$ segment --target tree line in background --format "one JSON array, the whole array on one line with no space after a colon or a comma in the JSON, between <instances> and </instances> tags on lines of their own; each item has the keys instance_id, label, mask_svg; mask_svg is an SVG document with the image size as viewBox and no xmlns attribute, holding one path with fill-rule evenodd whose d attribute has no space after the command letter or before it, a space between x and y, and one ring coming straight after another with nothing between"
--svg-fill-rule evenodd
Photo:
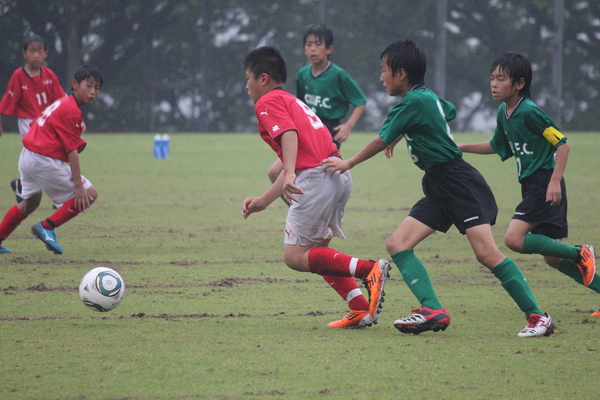
<instances>
[{"instance_id":1,"label":"tree line in background","mask_svg":"<svg viewBox=\"0 0 600 400\"><path fill-rule=\"evenodd\" d=\"M294 92L296 71L307 62L303 52L302 35L308 25L324 21L332 28L335 36L332 60L350 73L369 98L368 110L354 130L377 130L395 99L390 99L379 83L381 50L397 38L412 37L428 56L427 86L434 88L434 59L440 55L439 39L444 36L445 84L442 91L458 108L459 114L453 130L482 130L493 126L498 104L492 100L489 89L489 69L494 59L507 51L520 52L529 58L534 68L532 94L534 101L560 121L562 130L598 130L595 115L600 106L600 1L574 0L564 2L562 38L562 101L556 94L552 69L556 54L556 31L555 0L437 0L421 1L399 0L283 0L261 1L225 0L0 0L0 90L4 90L13 71L24 63L20 46L26 35L37 34L46 39L49 52L46 64L56 72L68 93L73 71L82 62L96 64L104 74L105 81L100 100L85 112L91 132L233 132L254 131L256 127L251 103L246 93L242 61L247 51L262 45L274 45L280 49L288 64L288 90ZM551 114L559 100L561 107L560 116ZM444 20L439 20L442 3Z\"/></svg>"}]
</instances>

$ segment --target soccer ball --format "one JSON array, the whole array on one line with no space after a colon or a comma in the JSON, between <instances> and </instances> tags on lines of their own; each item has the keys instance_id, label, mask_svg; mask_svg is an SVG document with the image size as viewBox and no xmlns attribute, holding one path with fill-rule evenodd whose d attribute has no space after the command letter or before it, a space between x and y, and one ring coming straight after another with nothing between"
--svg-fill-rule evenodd
<instances>
[{"instance_id":1,"label":"soccer ball","mask_svg":"<svg viewBox=\"0 0 600 400\"><path fill-rule=\"evenodd\" d=\"M115 271L109 268L103 267L97 267L87 272L82 279L79 286L79 294L81 299L85 305L95 311L102 312L107 312L117 307L123 299L125 291L125 285L121 276Z\"/></svg>"}]
</instances>

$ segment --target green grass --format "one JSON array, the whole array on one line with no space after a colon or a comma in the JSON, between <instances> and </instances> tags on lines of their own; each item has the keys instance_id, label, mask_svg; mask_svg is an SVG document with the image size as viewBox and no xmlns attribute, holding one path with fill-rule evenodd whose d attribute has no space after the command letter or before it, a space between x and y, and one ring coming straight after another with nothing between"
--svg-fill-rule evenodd
<instances>
[{"instance_id":1,"label":"green grass","mask_svg":"<svg viewBox=\"0 0 600 400\"><path fill-rule=\"evenodd\" d=\"M559 326L554 336L522 340L515 335L525 324L524 317L489 271L476 262L466 240L453 228L447 235L435 234L415 250L427 266L441 301L451 312L452 324L445 332L406 336L393 329L392 322L419 306L394 267L386 289L386 299L379 324L365 330L332 330L325 325L345 314L346 305L319 276L291 271L282 263L282 231L287 209L280 200L244 221L239 210L245 197L259 195L268 187L266 172L275 155L256 135L171 135L171 158L162 161L152 158L152 135L87 135L88 147L81 155L82 171L98 188L99 198L92 208L56 231L65 255L54 255L29 233L30 226L53 213L48 198L4 243L13 253L0 256L0 399L159 399L262 398L393 399L597 399L599 395L600 321L588 316L600 306L599 296L545 265L540 256L515 255L502 245L503 235L520 195L513 159L501 164L497 156L465 156L482 172L496 193L500 211L494 233L502 251L514 258L525 273L542 308L552 314ZM335 249L363 258L386 258L385 242L421 195L421 173L411 162L402 143L392 161L379 156L352 170L355 186L343 227L348 239L331 241ZM566 175L569 192L570 243L590 243L600 246L597 199L600 194L600 163L596 149L600 134L568 134L571 153ZM124 302L110 313L94 313L81 303L76 289L83 274L95 266L111 266L123 276L127 286ZM15 203L7 183L18 174L17 163L21 145L17 134L4 134L0 140L0 215ZM341 148L344 155L351 156L374 136L355 133ZM456 142L487 141L491 136L456 134Z\"/></svg>"}]
</instances>

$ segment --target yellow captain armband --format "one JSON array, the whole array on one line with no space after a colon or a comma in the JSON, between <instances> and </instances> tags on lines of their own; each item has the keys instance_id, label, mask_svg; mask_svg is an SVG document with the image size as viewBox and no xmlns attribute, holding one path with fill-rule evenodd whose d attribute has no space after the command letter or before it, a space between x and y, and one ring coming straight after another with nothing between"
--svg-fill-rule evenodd
<instances>
[{"instance_id":1,"label":"yellow captain armband","mask_svg":"<svg viewBox=\"0 0 600 400\"><path fill-rule=\"evenodd\" d=\"M554 127L551 126L544 130L543 135L553 146L556 146L564 137L561 132L554 128Z\"/></svg>"}]
</instances>

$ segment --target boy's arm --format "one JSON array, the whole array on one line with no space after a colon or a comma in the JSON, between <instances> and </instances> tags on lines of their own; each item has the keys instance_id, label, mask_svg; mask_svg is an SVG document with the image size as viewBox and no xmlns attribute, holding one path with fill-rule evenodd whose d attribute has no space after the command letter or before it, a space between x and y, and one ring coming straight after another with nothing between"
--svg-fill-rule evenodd
<instances>
[{"instance_id":1,"label":"boy's arm","mask_svg":"<svg viewBox=\"0 0 600 400\"><path fill-rule=\"evenodd\" d=\"M561 200L562 200L560 184L567 164L568 156L570 149L569 144L566 142L556 149L556 160L554 170L547 188L546 201L551 203L552 206L560 204Z\"/></svg>"},{"instance_id":2,"label":"boy's arm","mask_svg":"<svg viewBox=\"0 0 600 400\"><path fill-rule=\"evenodd\" d=\"M366 107L366 103L362 105L354 108L350 116L346 122L337 126L333 129L338 133L334 137L334 141L342 142L347 140L353 128L363 113Z\"/></svg>"},{"instance_id":3,"label":"boy's arm","mask_svg":"<svg viewBox=\"0 0 600 400\"><path fill-rule=\"evenodd\" d=\"M381 138L380 136L376 136L361 150L351 158L347 160L337 160L325 159L320 163L327 168L332 168L331 176L337 171L343 173L358 164L369 159L387 148L388 146Z\"/></svg>"},{"instance_id":4,"label":"boy's arm","mask_svg":"<svg viewBox=\"0 0 600 400\"><path fill-rule=\"evenodd\" d=\"M298 148L298 138L297 131L291 130L283 133L280 138L282 149L284 167L283 172L284 178L282 188L284 199L291 205L292 201L299 202L294 196L294 194L303 194L302 190L295 185L296 173L296 163Z\"/></svg>"},{"instance_id":5,"label":"boy's arm","mask_svg":"<svg viewBox=\"0 0 600 400\"><path fill-rule=\"evenodd\" d=\"M0 112L0 137L1 137L3 132L2 125L2 115Z\"/></svg>"},{"instance_id":6,"label":"boy's arm","mask_svg":"<svg viewBox=\"0 0 600 400\"><path fill-rule=\"evenodd\" d=\"M463 152L467 153L484 154L494 154L495 152L490 142L484 142L480 143L475 143L457 144L458 148Z\"/></svg>"},{"instance_id":7,"label":"boy's arm","mask_svg":"<svg viewBox=\"0 0 600 400\"><path fill-rule=\"evenodd\" d=\"M286 201L291 204L292 201L297 201L293 194L303 194L302 190L295 185L296 174L295 169L297 154L297 132L294 130L285 132L280 136L284 162L284 167L276 180L268 190L260 197L251 197L246 199L242 205L242 215L245 220L253 213L259 212L265 209L274 201L283 194Z\"/></svg>"},{"instance_id":8,"label":"boy's arm","mask_svg":"<svg viewBox=\"0 0 600 400\"><path fill-rule=\"evenodd\" d=\"M79 211L83 211L90 207L92 201L94 200L88 192L83 186L83 183L81 175L80 165L78 151L74 150L67 154L68 159L70 166L72 175L72 179L75 185L75 206Z\"/></svg>"}]
</instances>

